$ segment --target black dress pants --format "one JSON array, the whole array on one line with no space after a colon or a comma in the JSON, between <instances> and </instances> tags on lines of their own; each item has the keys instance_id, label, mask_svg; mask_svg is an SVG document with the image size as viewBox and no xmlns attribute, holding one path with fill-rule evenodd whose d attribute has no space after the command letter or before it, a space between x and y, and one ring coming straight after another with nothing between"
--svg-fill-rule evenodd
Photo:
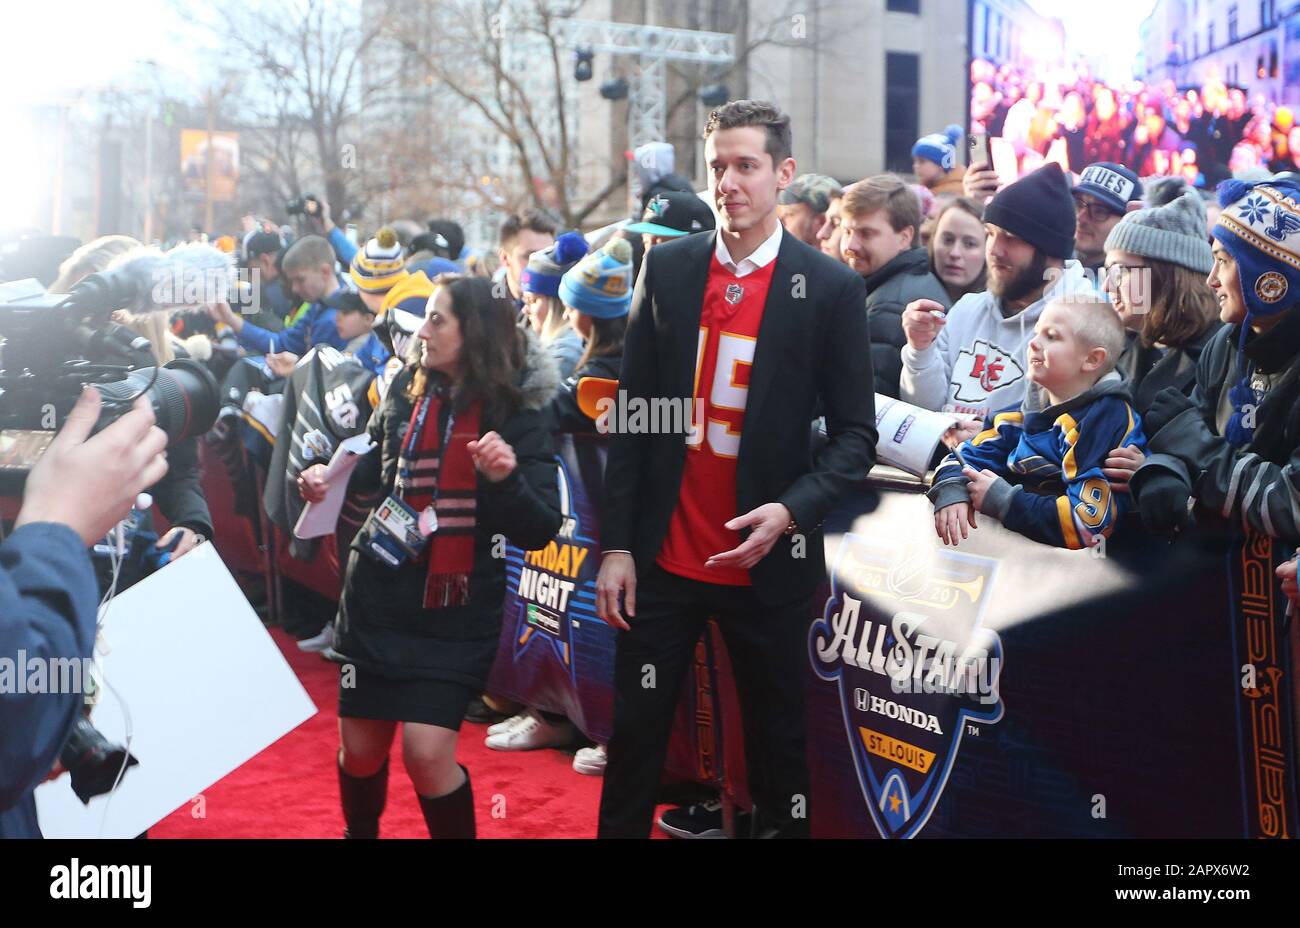
<instances>
[{"instance_id":1,"label":"black dress pants","mask_svg":"<svg viewBox=\"0 0 1300 928\"><path fill-rule=\"evenodd\" d=\"M786 837L808 837L808 784L803 711L803 665L809 616L807 599L775 608L760 605L751 588L704 583L672 574L657 566L637 587L635 616L628 619L630 630L618 636L615 661L613 732L608 744L597 837L648 837L678 698L698 641L709 617L717 619L733 666L742 714L749 789L755 804L755 829Z\"/></svg>"}]
</instances>

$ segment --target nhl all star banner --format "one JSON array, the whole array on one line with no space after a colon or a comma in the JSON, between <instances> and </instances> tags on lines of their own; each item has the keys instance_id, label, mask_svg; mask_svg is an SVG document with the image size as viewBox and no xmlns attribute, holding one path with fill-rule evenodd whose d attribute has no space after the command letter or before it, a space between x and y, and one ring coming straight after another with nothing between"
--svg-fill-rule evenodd
<instances>
[{"instance_id":1,"label":"nhl all star banner","mask_svg":"<svg viewBox=\"0 0 1300 928\"><path fill-rule=\"evenodd\" d=\"M943 547L935 537L931 504L918 492L876 488L827 520L827 583L815 602L808 629L807 717L814 835L839 837L1134 836L1294 837L1296 794L1292 660L1283 626L1285 603L1272 570L1284 555L1263 539L1186 538L1176 544L1144 536L1136 519L1124 523L1103 549L1073 552L1037 545L984 518L957 549Z\"/></svg>"}]
</instances>

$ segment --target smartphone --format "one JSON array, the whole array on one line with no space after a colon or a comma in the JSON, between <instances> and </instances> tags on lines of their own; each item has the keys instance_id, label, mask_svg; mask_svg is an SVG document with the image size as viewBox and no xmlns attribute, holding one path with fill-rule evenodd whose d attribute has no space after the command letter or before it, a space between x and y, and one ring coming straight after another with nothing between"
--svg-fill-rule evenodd
<instances>
[{"instance_id":1,"label":"smartphone","mask_svg":"<svg viewBox=\"0 0 1300 928\"><path fill-rule=\"evenodd\" d=\"M968 134L968 156L967 165L970 166L978 163L982 163L991 167L988 138L987 133Z\"/></svg>"}]
</instances>

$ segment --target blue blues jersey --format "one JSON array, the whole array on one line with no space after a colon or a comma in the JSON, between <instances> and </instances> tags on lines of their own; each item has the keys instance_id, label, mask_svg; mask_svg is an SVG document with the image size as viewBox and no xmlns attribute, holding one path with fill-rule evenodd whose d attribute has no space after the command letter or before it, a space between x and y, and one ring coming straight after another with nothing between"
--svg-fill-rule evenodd
<instances>
[{"instance_id":1,"label":"blue blues jersey","mask_svg":"<svg viewBox=\"0 0 1300 928\"><path fill-rule=\"evenodd\" d=\"M1133 446L1146 450L1141 422L1118 375L1108 374L1094 388L1067 402L1037 410L1036 389L1021 407L996 412L983 431L963 444L939 465L929 495L937 510L969 499L963 463L979 470L988 469L1003 479L990 488L981 510L999 519L1005 526L1039 542L1072 549L1090 547L1098 536L1108 536L1131 503L1128 492L1114 492L1102 470L1111 449Z\"/></svg>"}]
</instances>

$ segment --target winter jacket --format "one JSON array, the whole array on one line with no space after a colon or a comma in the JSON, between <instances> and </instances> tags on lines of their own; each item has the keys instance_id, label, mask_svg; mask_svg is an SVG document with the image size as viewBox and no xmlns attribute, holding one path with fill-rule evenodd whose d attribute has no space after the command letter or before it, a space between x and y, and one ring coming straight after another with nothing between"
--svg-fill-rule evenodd
<instances>
[{"instance_id":1,"label":"winter jacket","mask_svg":"<svg viewBox=\"0 0 1300 928\"><path fill-rule=\"evenodd\" d=\"M287 351L302 356L312 347L322 344L341 350L346 350L347 342L339 336L335 320L337 309L320 302L310 304L307 311L281 331L273 333L250 323L244 323L237 336L238 342L246 350L260 354L276 353Z\"/></svg>"},{"instance_id":2,"label":"winter jacket","mask_svg":"<svg viewBox=\"0 0 1300 928\"><path fill-rule=\"evenodd\" d=\"M878 271L865 277L867 312L876 392L895 398L899 397L899 381L902 364L900 352L906 344L901 318L908 303L918 299L934 300L947 309L951 306L951 299L941 282L930 272L928 254L924 248L916 247L899 254Z\"/></svg>"},{"instance_id":3,"label":"winter jacket","mask_svg":"<svg viewBox=\"0 0 1300 928\"><path fill-rule=\"evenodd\" d=\"M563 381L571 376L584 351L584 344L582 339L575 330L566 327L565 331L559 334L545 345L546 349L557 365L559 378Z\"/></svg>"},{"instance_id":4,"label":"winter jacket","mask_svg":"<svg viewBox=\"0 0 1300 928\"><path fill-rule=\"evenodd\" d=\"M592 357L584 365L565 380L556 396L547 407L552 430L575 433L592 433L597 431L595 421L587 416L579 407L577 395L579 381L587 377L617 381L620 375L622 358L621 354L613 356Z\"/></svg>"},{"instance_id":5,"label":"winter jacket","mask_svg":"<svg viewBox=\"0 0 1300 928\"><path fill-rule=\"evenodd\" d=\"M373 376L353 358L325 345L312 349L292 370L284 395L283 416L268 469L262 505L271 521L289 537L289 553L303 561L315 557L320 539L297 539L291 533L305 505L297 488L297 480L302 471L316 463L328 464L340 443L364 430L372 412L370 391ZM337 523L341 546L346 546L377 499L375 494L346 500Z\"/></svg>"},{"instance_id":6,"label":"winter jacket","mask_svg":"<svg viewBox=\"0 0 1300 928\"><path fill-rule=\"evenodd\" d=\"M544 411L559 386L554 365L533 333L528 333L525 365L519 382L523 395L522 407L501 422L482 421L482 431L496 430L514 450L518 464L513 474L495 484L479 474L477 486L477 521L469 599L464 605L433 609L422 608L428 555L394 569L375 563L363 550L370 537L364 526L352 543L336 627L336 660L396 679L441 679L476 687L484 686L499 640L506 575L500 544L503 537L525 550L537 550L550 542L562 524L558 498L558 466ZM359 461L348 490L391 494L397 475L399 450L411 418L413 403L405 394L415 368L409 365L396 377L369 423L369 435L380 446Z\"/></svg>"},{"instance_id":7,"label":"winter jacket","mask_svg":"<svg viewBox=\"0 0 1300 928\"><path fill-rule=\"evenodd\" d=\"M1184 346L1171 348L1143 347L1137 335L1131 335L1116 367L1128 382L1135 406L1139 413L1145 413L1161 390L1171 387L1188 396L1196 382L1197 364L1204 348L1222 326L1216 322L1193 341Z\"/></svg>"},{"instance_id":8,"label":"winter jacket","mask_svg":"<svg viewBox=\"0 0 1300 928\"><path fill-rule=\"evenodd\" d=\"M15 674L26 670L16 666L22 651L25 661L78 661L91 658L95 637L99 591L85 544L68 526L50 523L34 523L19 527L0 546L0 656L14 663ZM33 792L49 773L85 704L83 692L6 692L0 695L0 838L41 837Z\"/></svg>"},{"instance_id":9,"label":"winter jacket","mask_svg":"<svg viewBox=\"0 0 1300 928\"><path fill-rule=\"evenodd\" d=\"M935 197L948 196L954 196L959 197L964 195L963 181L966 170L965 166L958 165L945 174L944 178L929 189Z\"/></svg>"},{"instance_id":10,"label":"winter jacket","mask_svg":"<svg viewBox=\"0 0 1300 928\"><path fill-rule=\"evenodd\" d=\"M981 511L998 519L1006 527L1042 543L1073 549L1089 547L1096 536L1108 536L1130 504L1128 494L1112 492L1102 469L1110 450L1127 446L1144 447L1141 420L1130 404L1127 387L1118 373L1110 372L1082 394L1058 405L1043 406L1047 395L1032 385L1021 407L997 412L984 432L965 442L937 468L929 496L936 510L970 500L963 465L990 470L999 476L986 494Z\"/></svg>"},{"instance_id":11,"label":"winter jacket","mask_svg":"<svg viewBox=\"0 0 1300 928\"><path fill-rule=\"evenodd\" d=\"M1249 336L1243 352L1258 372L1279 377L1254 410L1254 438L1243 447L1233 447L1218 433L1217 416L1225 384L1236 383L1240 325L1220 328L1201 353L1194 388L1188 397L1171 388L1156 395L1146 418L1151 454L1133 477L1130 488L1140 501L1147 487L1174 479L1197 501L1197 519L1219 517L1292 544L1300 543L1300 307L1292 307L1270 332Z\"/></svg>"},{"instance_id":12,"label":"winter jacket","mask_svg":"<svg viewBox=\"0 0 1300 928\"><path fill-rule=\"evenodd\" d=\"M1025 398L1026 347L1043 308L1060 294L1094 292L1094 287L1078 262L1068 260L1039 300L1009 318L1003 315L1001 302L989 291L966 294L952 307L933 344L920 352L907 345L901 351L900 399L926 409L967 413L986 419L992 410L1018 407Z\"/></svg>"}]
</instances>

